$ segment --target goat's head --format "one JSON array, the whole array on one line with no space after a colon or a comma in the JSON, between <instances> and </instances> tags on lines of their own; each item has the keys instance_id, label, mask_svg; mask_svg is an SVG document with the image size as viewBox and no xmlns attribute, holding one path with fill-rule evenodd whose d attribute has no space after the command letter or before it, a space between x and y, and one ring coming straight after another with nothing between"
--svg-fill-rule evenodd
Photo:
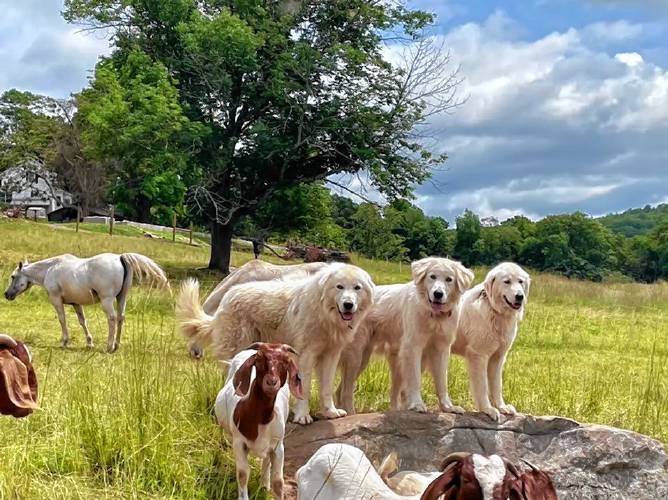
<instances>
[{"instance_id":1,"label":"goat's head","mask_svg":"<svg viewBox=\"0 0 668 500\"><path fill-rule=\"evenodd\" d=\"M254 343L246 349L258 351L244 362L234 375L234 385L237 395L245 395L249 392L252 367L256 368L256 383L259 383L262 390L265 394L271 397L275 396L287 380L291 392L296 399L304 399L302 385L297 366L292 356L298 356L297 352L290 345L282 344Z\"/></svg>"},{"instance_id":2,"label":"goat's head","mask_svg":"<svg viewBox=\"0 0 668 500\"><path fill-rule=\"evenodd\" d=\"M28 416L37 406L37 382L35 373L32 365L30 353L24 344L16 341L7 335L0 335L0 413L18 418Z\"/></svg>"}]
</instances>

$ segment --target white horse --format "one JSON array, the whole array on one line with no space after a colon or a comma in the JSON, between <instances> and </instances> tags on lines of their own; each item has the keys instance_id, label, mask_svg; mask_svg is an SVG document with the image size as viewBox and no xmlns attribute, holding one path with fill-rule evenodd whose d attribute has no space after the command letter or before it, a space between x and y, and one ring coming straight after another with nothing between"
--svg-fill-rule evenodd
<instances>
[{"instance_id":1,"label":"white horse","mask_svg":"<svg viewBox=\"0 0 668 500\"><path fill-rule=\"evenodd\" d=\"M64 309L64 305L72 305L83 329L88 347L93 347L93 339L88 329L82 306L99 302L107 316L109 329L107 347L107 352L114 352L120 344L122 328L125 317L126 301L135 273L141 278L145 276L157 282L162 286L170 287L165 273L154 261L147 257L136 253L125 253L120 255L111 253L104 253L88 258L81 258L68 254L58 256L31 263L21 262L11 275L11 282L4 294L6 299L12 300L35 284L43 286L47 291L49 299L56 310L62 329L62 347L68 347L69 336ZM114 301L117 302L118 313L114 307Z\"/></svg>"}]
</instances>

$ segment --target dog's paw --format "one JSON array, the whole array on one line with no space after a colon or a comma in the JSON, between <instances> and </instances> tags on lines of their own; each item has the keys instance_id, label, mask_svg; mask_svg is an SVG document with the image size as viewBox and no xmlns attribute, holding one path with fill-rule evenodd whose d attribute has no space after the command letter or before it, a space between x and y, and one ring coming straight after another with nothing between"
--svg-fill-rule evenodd
<instances>
[{"instance_id":1,"label":"dog's paw","mask_svg":"<svg viewBox=\"0 0 668 500\"><path fill-rule=\"evenodd\" d=\"M293 422L299 424L304 425L308 425L312 423L313 423L313 418L309 415L311 414L299 415L295 414L293 418Z\"/></svg>"},{"instance_id":2,"label":"dog's paw","mask_svg":"<svg viewBox=\"0 0 668 500\"><path fill-rule=\"evenodd\" d=\"M68 347L69 343L69 339L65 339L61 341L61 347L62 349L66 349Z\"/></svg>"},{"instance_id":3,"label":"dog's paw","mask_svg":"<svg viewBox=\"0 0 668 500\"><path fill-rule=\"evenodd\" d=\"M505 404L498 407L499 410L501 414L508 415L515 415L518 413L514 406L509 404Z\"/></svg>"},{"instance_id":4,"label":"dog's paw","mask_svg":"<svg viewBox=\"0 0 668 500\"><path fill-rule=\"evenodd\" d=\"M88 349L92 349L96 346L94 346L94 343L92 340L89 342L87 342L86 346Z\"/></svg>"},{"instance_id":5,"label":"dog's paw","mask_svg":"<svg viewBox=\"0 0 668 500\"><path fill-rule=\"evenodd\" d=\"M326 419L334 419L343 417L347 416L347 412L345 410L336 408L328 408L326 409L322 409L321 411L321 415Z\"/></svg>"},{"instance_id":6,"label":"dog's paw","mask_svg":"<svg viewBox=\"0 0 668 500\"><path fill-rule=\"evenodd\" d=\"M465 409L460 406L451 404L447 405L441 404L439 406L441 412L452 413L457 414L461 414L465 413Z\"/></svg>"},{"instance_id":7,"label":"dog's paw","mask_svg":"<svg viewBox=\"0 0 668 500\"><path fill-rule=\"evenodd\" d=\"M420 413L427 413L427 409L426 405L422 402L421 401L419 402L415 402L408 405L407 409L411 411L414 411Z\"/></svg>"},{"instance_id":8,"label":"dog's paw","mask_svg":"<svg viewBox=\"0 0 668 500\"><path fill-rule=\"evenodd\" d=\"M489 408L484 408L480 410L483 414L484 413L489 416L492 421L497 422L500 420L500 413L498 409L491 407L487 407Z\"/></svg>"},{"instance_id":9,"label":"dog's paw","mask_svg":"<svg viewBox=\"0 0 668 500\"><path fill-rule=\"evenodd\" d=\"M109 354L115 353L117 350L119 346L117 343L107 344L106 352Z\"/></svg>"}]
</instances>

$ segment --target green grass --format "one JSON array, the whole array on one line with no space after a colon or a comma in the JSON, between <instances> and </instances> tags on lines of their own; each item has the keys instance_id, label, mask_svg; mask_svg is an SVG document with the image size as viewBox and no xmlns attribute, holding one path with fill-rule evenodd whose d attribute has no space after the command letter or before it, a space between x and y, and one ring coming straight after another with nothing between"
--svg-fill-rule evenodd
<instances>
[{"instance_id":1,"label":"green grass","mask_svg":"<svg viewBox=\"0 0 668 500\"><path fill-rule=\"evenodd\" d=\"M227 442L212 418L212 403L223 382L223 373L216 361L193 362L187 357L183 340L174 332L173 299L169 293L136 286L131 293L122 347L116 355L103 354L107 322L99 306L86 309L96 348L88 351L73 311L67 311L73 347L65 351L59 348L60 326L42 288L35 287L15 301L0 304L0 330L27 341L31 346L40 382L40 410L27 419L0 418L0 498L235 498L234 466ZM571 281L548 275L535 275L527 315L505 370L505 398L524 413L557 414L580 420L630 428L668 443L668 285L600 284ZM0 219L0 279L7 283L14 265L25 257L32 260L67 252L85 256L105 251L145 253L164 266L175 284L186 275L197 275L203 283L203 295L220 277L203 269L208 261L208 248L121 234L112 237L87 227L78 232L47 224ZM388 371L379 359L363 375L356 404L364 411L385 410L388 406ZM409 280L409 266L359 259L355 262L370 271L377 284ZM463 360L454 357L449 379L453 401L471 408ZM435 405L430 379L425 378L426 402ZM235 252L233 266L252 258L250 253ZM257 467L250 490L257 493ZM485 270L476 270L478 281Z\"/></svg>"}]
</instances>

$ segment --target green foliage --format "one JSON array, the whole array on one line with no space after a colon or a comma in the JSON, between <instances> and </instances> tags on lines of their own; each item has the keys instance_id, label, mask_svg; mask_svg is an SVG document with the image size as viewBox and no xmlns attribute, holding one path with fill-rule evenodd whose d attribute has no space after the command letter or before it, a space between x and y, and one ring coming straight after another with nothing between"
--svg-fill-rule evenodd
<instances>
[{"instance_id":1,"label":"green foliage","mask_svg":"<svg viewBox=\"0 0 668 500\"><path fill-rule=\"evenodd\" d=\"M466 210L463 215L456 219L457 231L454 251L456 256L466 265L472 265L477 262L481 248L482 243L476 244L480 240L482 229L479 217L470 210Z\"/></svg>"},{"instance_id":2,"label":"green foliage","mask_svg":"<svg viewBox=\"0 0 668 500\"><path fill-rule=\"evenodd\" d=\"M178 93L163 64L152 62L149 57L139 51L130 51L102 61L97 66L91 87L83 91L79 97L79 110L77 117L83 128L82 136L85 152L95 159L115 159L114 180L112 187L112 198L122 213L143 222L152 221L169 224L174 210L181 211L187 180L196 166L188 163L190 156L198 147L203 130L201 126L190 121L184 114L177 98Z\"/></svg>"},{"instance_id":3,"label":"green foliage","mask_svg":"<svg viewBox=\"0 0 668 500\"><path fill-rule=\"evenodd\" d=\"M660 220L668 216L668 204L661 204L654 207L648 205L643 208L631 209L618 214L610 214L600 218L601 223L613 231L628 237L647 235L656 227Z\"/></svg>"},{"instance_id":4,"label":"green foliage","mask_svg":"<svg viewBox=\"0 0 668 500\"><path fill-rule=\"evenodd\" d=\"M413 37L433 20L431 14L406 8L401 2L390 3L367 0L304 1L294 3L253 0L166 0L161 2L140 0L65 0L65 19L103 28L113 24L116 48L112 60L127 60L138 50L153 62L156 68L165 68L179 90L175 95L183 114L208 130L202 145L195 153L197 168L187 184L192 187L190 201L219 229L215 229L210 266L226 269L221 245L229 241L221 235L242 217L254 213L258 203L276 187L320 180L336 173L365 171L373 187L391 198L410 196L414 185L427 179L431 167L442 163L446 157L433 155L411 132L426 114L425 100L406 88L406 73L383 58L382 34L391 31ZM118 112L125 113L124 107L136 90L145 91L138 76L122 77L122 70L115 83L92 89L111 111L101 116L100 128L112 129ZM168 170L179 172L177 153L170 158L159 158L157 162L170 165ZM141 114L152 113L164 107L148 105ZM145 196L141 187L133 187L133 192ZM166 128L177 115L170 113ZM141 161L135 168L150 168Z\"/></svg>"},{"instance_id":5,"label":"green foliage","mask_svg":"<svg viewBox=\"0 0 668 500\"><path fill-rule=\"evenodd\" d=\"M351 234L351 249L371 258L391 260L403 260L408 250L402 246L403 238L393 233L394 228L391 221L381 213L375 205L368 203L361 203L352 218L355 229Z\"/></svg>"}]
</instances>

